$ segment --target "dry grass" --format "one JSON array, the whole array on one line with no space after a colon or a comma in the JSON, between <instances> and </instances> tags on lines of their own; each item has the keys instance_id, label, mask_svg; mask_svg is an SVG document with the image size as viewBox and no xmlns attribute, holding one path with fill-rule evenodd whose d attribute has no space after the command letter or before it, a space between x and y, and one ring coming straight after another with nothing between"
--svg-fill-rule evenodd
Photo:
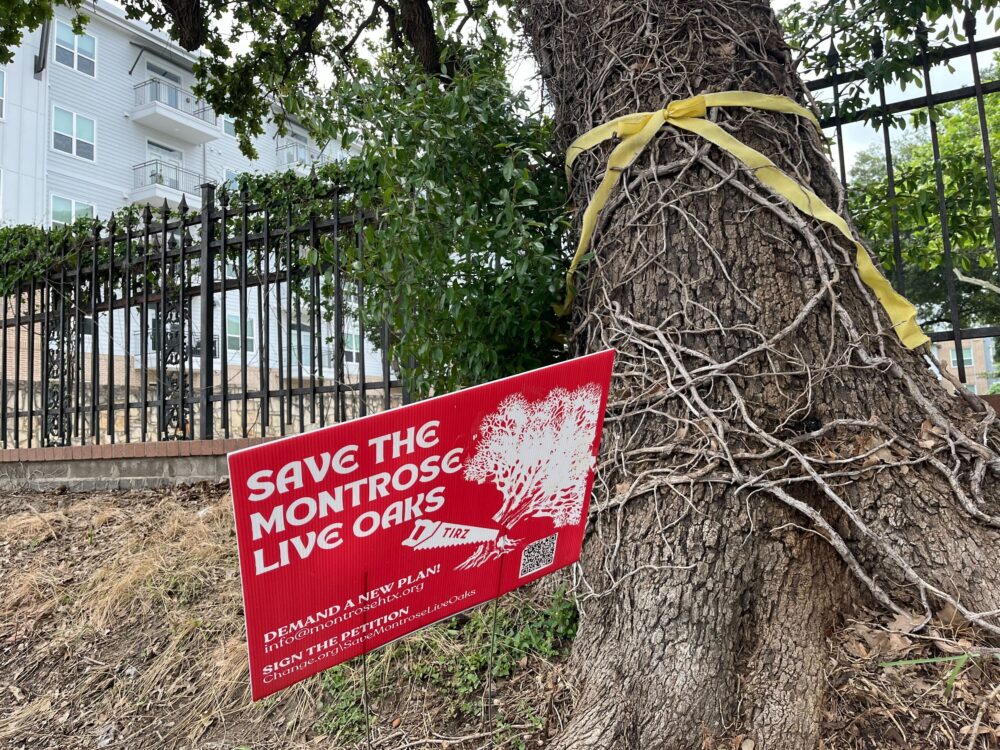
<instances>
[{"instance_id":1,"label":"dry grass","mask_svg":"<svg viewBox=\"0 0 1000 750\"><path fill-rule=\"evenodd\" d=\"M360 662L335 668L259 703L251 703L230 500L223 487L202 486L185 490L80 496L13 495L0 499L0 748L186 748L206 750L241 748L349 748L366 746ZM1000 747L1000 664L990 643L951 611L943 611L920 633L908 633L908 623L867 612L831 636L825 750L982 750ZM538 602L512 595L501 608L501 620L514 635L498 653L511 668L495 685L496 721L492 735L480 712L488 696L481 681L488 610L411 636L368 657L372 744L375 749L471 750L540 747L569 713L571 691L562 674L561 653L545 654L545 634L523 629L525 613L538 612ZM955 656L977 653L949 679L954 662L885 666L887 662Z\"/></svg>"},{"instance_id":2,"label":"dry grass","mask_svg":"<svg viewBox=\"0 0 1000 750\"><path fill-rule=\"evenodd\" d=\"M942 748L977 750L1000 747L1000 661L995 643L970 626L950 606L938 612L931 622L917 633L910 632L906 618L880 617L878 613L868 613L864 621L852 621L830 639L829 700L825 750L869 750L873 748L927 750Z\"/></svg>"},{"instance_id":3,"label":"dry grass","mask_svg":"<svg viewBox=\"0 0 1000 750\"><path fill-rule=\"evenodd\" d=\"M258 704L251 704L231 502L223 486L201 486L171 491L56 496L10 495L0 501L0 747L23 748L253 748L353 747L359 744L360 662L308 680ZM373 747L481 748L490 741L479 716L455 715L446 680L413 678L423 666L462 660L464 633L441 625L369 657ZM534 675L557 667L542 659L535 659L496 691L513 717L526 701L543 711L551 696L537 690ZM538 728L510 721L497 738L496 748L512 748Z\"/></svg>"}]
</instances>

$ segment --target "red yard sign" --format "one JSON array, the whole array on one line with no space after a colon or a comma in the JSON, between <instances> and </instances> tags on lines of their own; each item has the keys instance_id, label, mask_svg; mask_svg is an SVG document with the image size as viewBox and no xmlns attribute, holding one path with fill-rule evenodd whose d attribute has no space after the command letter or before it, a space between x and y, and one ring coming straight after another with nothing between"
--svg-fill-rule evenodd
<instances>
[{"instance_id":1,"label":"red yard sign","mask_svg":"<svg viewBox=\"0 0 1000 750\"><path fill-rule=\"evenodd\" d=\"M247 629L253 699L258 700L304 678L526 584L576 561L580 554L604 416L614 352L606 351L345 423L233 453L229 458Z\"/></svg>"}]
</instances>

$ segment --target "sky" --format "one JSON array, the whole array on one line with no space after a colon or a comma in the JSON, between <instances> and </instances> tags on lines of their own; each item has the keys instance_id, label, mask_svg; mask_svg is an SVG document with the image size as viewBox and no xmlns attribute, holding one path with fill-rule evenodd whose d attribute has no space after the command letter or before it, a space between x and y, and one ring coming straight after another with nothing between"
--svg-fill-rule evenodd
<instances>
[{"instance_id":1,"label":"sky","mask_svg":"<svg viewBox=\"0 0 1000 750\"><path fill-rule=\"evenodd\" d=\"M883 133L867 123L853 123L842 128L842 138L846 169L849 177L851 169L860 153L873 147L881 151L883 147ZM944 64L931 67L930 74L931 89L935 94L973 84L972 64L968 55L951 62L951 71ZM908 86L905 91L897 84L886 87L887 104L918 97L923 93L923 89ZM917 131L910 125L904 129L894 128L890 130L890 139L894 147L904 138L911 137ZM977 17L978 38L985 39L994 35L983 11ZM992 53L981 53L976 57L981 72L992 66ZM831 139L832 154L836 162L836 132L830 128L826 133ZM778 12L790 4L793 0L773 0L772 7ZM832 102L832 90L817 95L821 99ZM877 91L869 99L871 104L879 104Z\"/></svg>"}]
</instances>

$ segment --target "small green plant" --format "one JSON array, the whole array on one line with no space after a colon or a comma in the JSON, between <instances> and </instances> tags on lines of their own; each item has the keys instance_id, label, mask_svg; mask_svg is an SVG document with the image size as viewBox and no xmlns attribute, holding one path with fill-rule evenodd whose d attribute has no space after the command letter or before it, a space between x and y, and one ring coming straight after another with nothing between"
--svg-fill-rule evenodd
<instances>
[{"instance_id":1,"label":"small green plant","mask_svg":"<svg viewBox=\"0 0 1000 750\"><path fill-rule=\"evenodd\" d=\"M938 663L951 663L952 667L945 676L945 695L950 696L954 688L955 682L965 666L972 657L972 653L965 653L954 656L910 659L879 663L883 668Z\"/></svg>"},{"instance_id":2,"label":"small green plant","mask_svg":"<svg viewBox=\"0 0 1000 750\"><path fill-rule=\"evenodd\" d=\"M510 678L519 669L525 669L532 658L550 660L563 656L571 644L577 628L577 611L574 602L560 591L547 608L540 610L533 606L519 602L513 606L486 607L476 610L464 621L452 621L447 626L449 635L460 643L459 658L453 658L450 663L438 663L432 670L436 681L456 695L455 715L478 716L483 708L478 695L487 683L491 661L493 680ZM428 671L420 669L425 677Z\"/></svg>"},{"instance_id":3,"label":"small green plant","mask_svg":"<svg viewBox=\"0 0 1000 750\"><path fill-rule=\"evenodd\" d=\"M447 707L446 717L462 722L482 716L491 662L494 686L527 670L537 669L540 661L559 660L566 655L577 630L577 610L573 600L560 591L544 609L528 599L510 595L496 606L488 605L458 616L368 655L369 700L376 707L400 694L400 686L416 683L436 694L436 702ZM336 739L339 747L362 741L367 728L363 702L362 661L356 660L327 670L320 676L321 696L316 731ZM522 699L514 709L496 716L498 747L511 748L524 747L522 736L525 725L538 728L544 724L537 707Z\"/></svg>"},{"instance_id":4,"label":"small green plant","mask_svg":"<svg viewBox=\"0 0 1000 750\"><path fill-rule=\"evenodd\" d=\"M321 676L322 698L319 706L320 718L315 728L319 731L336 738L341 745L349 745L364 739L367 729L367 722L363 702L363 688L357 674L346 665L342 664L325 671Z\"/></svg>"}]
</instances>

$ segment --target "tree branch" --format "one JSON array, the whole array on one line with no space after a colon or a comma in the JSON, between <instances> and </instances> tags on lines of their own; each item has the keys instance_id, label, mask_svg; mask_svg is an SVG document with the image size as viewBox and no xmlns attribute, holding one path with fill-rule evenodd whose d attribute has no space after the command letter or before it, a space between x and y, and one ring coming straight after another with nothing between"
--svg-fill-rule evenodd
<instances>
[{"instance_id":1,"label":"tree branch","mask_svg":"<svg viewBox=\"0 0 1000 750\"><path fill-rule=\"evenodd\" d=\"M399 0L398 9L402 34L413 49L422 68L428 73L434 75L439 75L441 71L441 47L435 31L433 15L428 0Z\"/></svg>"},{"instance_id":2,"label":"tree branch","mask_svg":"<svg viewBox=\"0 0 1000 750\"><path fill-rule=\"evenodd\" d=\"M398 51L402 49L404 45L400 32L397 14L395 7L383 0L376 0L376 4L386 12L388 28L394 49Z\"/></svg>"},{"instance_id":3,"label":"tree branch","mask_svg":"<svg viewBox=\"0 0 1000 750\"><path fill-rule=\"evenodd\" d=\"M458 24L455 30L455 35L456 37L460 35L466 23L478 14L482 6L476 6L469 0L465 0L466 14Z\"/></svg>"},{"instance_id":4,"label":"tree branch","mask_svg":"<svg viewBox=\"0 0 1000 750\"><path fill-rule=\"evenodd\" d=\"M202 47L207 42L209 29L208 19L200 0L162 0L162 5L166 13L172 20L179 44L186 50L193 51Z\"/></svg>"},{"instance_id":5,"label":"tree branch","mask_svg":"<svg viewBox=\"0 0 1000 750\"><path fill-rule=\"evenodd\" d=\"M359 25L351 39L339 50L338 55L342 60L346 60L346 55L355 45L363 32L379 19L381 10L383 9L384 4L376 1L373 6L372 11L366 19Z\"/></svg>"},{"instance_id":6,"label":"tree branch","mask_svg":"<svg viewBox=\"0 0 1000 750\"><path fill-rule=\"evenodd\" d=\"M980 287L997 294L1000 295L1000 287L987 281L965 276L958 269L954 269L954 274L958 280L966 283Z\"/></svg>"},{"instance_id":7,"label":"tree branch","mask_svg":"<svg viewBox=\"0 0 1000 750\"><path fill-rule=\"evenodd\" d=\"M332 0L317 0L316 4L310 14L300 18L292 24L292 28L301 35L296 48L296 56L302 53L313 54L317 53L314 42L313 36L325 19Z\"/></svg>"}]
</instances>

